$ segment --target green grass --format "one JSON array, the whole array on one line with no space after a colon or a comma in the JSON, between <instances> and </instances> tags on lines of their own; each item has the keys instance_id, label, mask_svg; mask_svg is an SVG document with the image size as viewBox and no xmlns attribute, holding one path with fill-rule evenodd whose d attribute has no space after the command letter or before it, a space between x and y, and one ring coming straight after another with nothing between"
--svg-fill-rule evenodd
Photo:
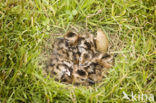
<instances>
[{"instance_id":1,"label":"green grass","mask_svg":"<svg viewBox=\"0 0 156 103\"><path fill-rule=\"evenodd\" d=\"M71 102L88 103L117 102L131 102L123 99L123 91L129 95L133 92L135 94L152 94L156 97L156 20L156 0L0 0L0 103L16 103L27 102L39 103L60 102L67 103ZM114 48L112 52L117 52L118 54L114 67L110 69L109 74L101 84L91 87L83 87L85 86L75 87L71 85L66 85L56 82L48 77L44 78L41 73L42 71L42 66L38 65L40 61L39 58L42 52L43 47L46 43L46 41L52 34L63 33L74 28L78 29L80 31L86 29L91 32L95 33L98 27L103 29L107 34Z\"/></svg>"}]
</instances>

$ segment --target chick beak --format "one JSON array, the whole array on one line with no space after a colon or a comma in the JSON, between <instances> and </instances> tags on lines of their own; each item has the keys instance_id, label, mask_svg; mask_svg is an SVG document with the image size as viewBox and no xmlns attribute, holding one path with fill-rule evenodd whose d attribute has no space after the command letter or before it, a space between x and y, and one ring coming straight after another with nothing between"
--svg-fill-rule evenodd
<instances>
[{"instance_id":1,"label":"chick beak","mask_svg":"<svg viewBox=\"0 0 156 103\"><path fill-rule=\"evenodd\" d=\"M89 79L87 80L90 85L94 85L95 83L93 80Z\"/></svg>"}]
</instances>

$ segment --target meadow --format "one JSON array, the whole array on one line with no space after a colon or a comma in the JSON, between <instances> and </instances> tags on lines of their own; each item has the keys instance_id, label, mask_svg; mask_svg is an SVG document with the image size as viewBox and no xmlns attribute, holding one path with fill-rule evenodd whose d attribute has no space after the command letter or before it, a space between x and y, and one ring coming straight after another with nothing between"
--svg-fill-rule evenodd
<instances>
[{"instance_id":1,"label":"meadow","mask_svg":"<svg viewBox=\"0 0 156 103\"><path fill-rule=\"evenodd\" d=\"M156 0L0 0L0 103L52 103L50 102L59 103L102 103L107 102L109 103L114 102L118 103L131 102L155 102L151 96L156 96L156 23ZM101 83L91 87L80 86L76 87L72 85L66 85L55 81L51 78L49 76L45 77L42 74L42 66L40 65L43 49L47 44L47 40L55 34L63 34L69 30L74 29L78 31L86 30L95 34L98 27L101 28L107 35L112 46L111 52L117 53L118 55L115 59L115 64L112 69L110 69L108 74ZM143 100L138 98L140 94L145 94L151 98L152 100L144 98ZM123 98L124 94L125 93L129 96L129 100ZM131 97L131 93L136 94L136 99Z\"/></svg>"}]
</instances>

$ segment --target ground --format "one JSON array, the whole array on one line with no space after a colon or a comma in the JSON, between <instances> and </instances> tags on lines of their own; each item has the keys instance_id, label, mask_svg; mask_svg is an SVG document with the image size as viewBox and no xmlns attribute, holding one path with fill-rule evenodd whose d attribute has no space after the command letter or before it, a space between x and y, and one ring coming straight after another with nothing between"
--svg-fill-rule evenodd
<instances>
[{"instance_id":1,"label":"ground","mask_svg":"<svg viewBox=\"0 0 156 103\"><path fill-rule=\"evenodd\" d=\"M90 103L113 102L127 102L134 101L138 102L147 101L145 95L142 100L138 96L143 94L148 96L147 102L148 101L152 102L152 96L156 96L156 45L156 9L156 0L33 0L0 0L0 103L31 102L37 103L64 102L77 102L82 103L86 102ZM42 72L42 67L39 63L43 48L47 42L48 38L56 34L64 33L72 29L79 31L80 30L86 30L95 34L97 28L101 28L107 35L113 47L112 52L118 53L114 67L110 69L109 73L102 83L95 86L89 87L81 86L77 87L70 85L66 85L56 82L48 77L43 77ZM130 99L123 99L124 93L128 95ZM136 94L135 99L131 97L131 93Z\"/></svg>"}]
</instances>

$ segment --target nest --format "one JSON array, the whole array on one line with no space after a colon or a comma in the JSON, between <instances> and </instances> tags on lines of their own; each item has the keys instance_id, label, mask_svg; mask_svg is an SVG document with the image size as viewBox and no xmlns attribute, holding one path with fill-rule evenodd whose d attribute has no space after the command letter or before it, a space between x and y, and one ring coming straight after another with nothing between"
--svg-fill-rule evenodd
<instances>
[{"instance_id":1,"label":"nest","mask_svg":"<svg viewBox=\"0 0 156 103\"><path fill-rule=\"evenodd\" d=\"M97 35L95 38L93 34L86 33L80 34L73 32L68 32L65 36L60 38L56 38L52 46L53 49L50 55L50 57L46 63L46 67L45 70L46 74L48 74L56 80L67 84L84 85L92 85L101 81L104 77L108 70L113 66L114 56L108 53L107 54L108 44L108 40L105 34L100 30L97 31Z\"/></svg>"}]
</instances>

